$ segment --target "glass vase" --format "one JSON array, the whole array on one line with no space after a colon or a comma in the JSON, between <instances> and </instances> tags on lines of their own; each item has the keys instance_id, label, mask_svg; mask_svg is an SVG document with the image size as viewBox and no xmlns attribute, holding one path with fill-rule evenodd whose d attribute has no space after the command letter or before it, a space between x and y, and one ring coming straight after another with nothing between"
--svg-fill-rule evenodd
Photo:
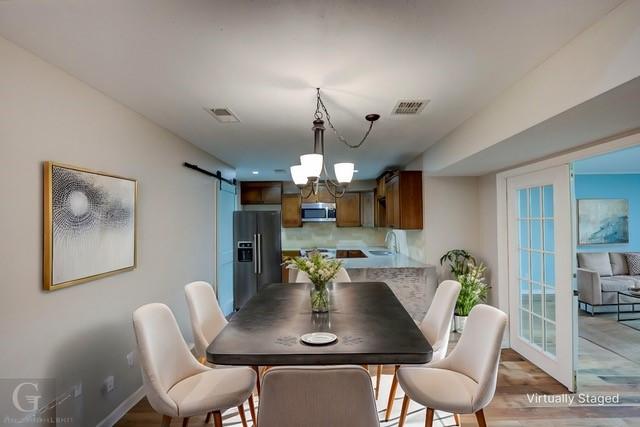
<instances>
[{"instance_id":1,"label":"glass vase","mask_svg":"<svg viewBox=\"0 0 640 427\"><path fill-rule=\"evenodd\" d=\"M317 313L325 313L329 311L329 293L326 282L321 284L314 284L310 291L310 297L312 312Z\"/></svg>"}]
</instances>

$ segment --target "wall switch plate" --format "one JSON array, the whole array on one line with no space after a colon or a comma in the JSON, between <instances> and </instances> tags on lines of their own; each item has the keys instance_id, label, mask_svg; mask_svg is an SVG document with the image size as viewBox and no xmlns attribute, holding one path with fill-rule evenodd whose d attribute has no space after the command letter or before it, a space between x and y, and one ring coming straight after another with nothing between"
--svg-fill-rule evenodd
<instances>
[{"instance_id":1,"label":"wall switch plate","mask_svg":"<svg viewBox=\"0 0 640 427\"><path fill-rule=\"evenodd\" d=\"M109 376L104 380L103 387L105 392L108 393L114 390L114 376Z\"/></svg>"},{"instance_id":2,"label":"wall switch plate","mask_svg":"<svg viewBox=\"0 0 640 427\"><path fill-rule=\"evenodd\" d=\"M126 357L127 359L127 363L130 368L134 366L134 352L129 352Z\"/></svg>"},{"instance_id":3,"label":"wall switch plate","mask_svg":"<svg viewBox=\"0 0 640 427\"><path fill-rule=\"evenodd\" d=\"M73 397L76 398L82 395L82 383L77 383L79 384L74 385L72 389Z\"/></svg>"}]
</instances>

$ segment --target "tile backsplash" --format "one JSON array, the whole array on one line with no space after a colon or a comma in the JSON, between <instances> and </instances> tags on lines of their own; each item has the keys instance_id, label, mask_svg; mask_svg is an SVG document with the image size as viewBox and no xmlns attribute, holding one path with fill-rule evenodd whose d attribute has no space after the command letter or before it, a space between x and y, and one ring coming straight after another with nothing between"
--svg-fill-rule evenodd
<instances>
[{"instance_id":1,"label":"tile backsplash","mask_svg":"<svg viewBox=\"0 0 640 427\"><path fill-rule=\"evenodd\" d=\"M337 227L332 223L306 223L303 227L297 228L282 228L282 248L286 250L297 249L311 247L345 247L350 246L354 247L365 246L384 246L384 241L387 229L355 227Z\"/></svg>"}]
</instances>

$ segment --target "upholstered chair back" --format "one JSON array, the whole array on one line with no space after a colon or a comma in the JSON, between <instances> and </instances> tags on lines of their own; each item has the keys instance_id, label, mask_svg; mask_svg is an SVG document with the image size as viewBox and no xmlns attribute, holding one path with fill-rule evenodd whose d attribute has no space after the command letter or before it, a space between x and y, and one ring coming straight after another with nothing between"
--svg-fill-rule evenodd
<instances>
[{"instance_id":1,"label":"upholstered chair back","mask_svg":"<svg viewBox=\"0 0 640 427\"><path fill-rule=\"evenodd\" d=\"M177 403L167 395L168 390L177 383L188 377L195 375L208 369L199 363L191 353L184 340L173 313L166 305L158 303L144 305L134 311L133 318L133 323L144 384L147 397L151 405L157 412L177 417L178 413Z\"/></svg>"},{"instance_id":2,"label":"upholstered chair back","mask_svg":"<svg viewBox=\"0 0 640 427\"><path fill-rule=\"evenodd\" d=\"M461 287L459 282L451 280L446 280L439 285L428 311L420 325L421 330L431 345L433 349L432 361L442 360L446 356L451 327L451 323L456 303Z\"/></svg>"},{"instance_id":3,"label":"upholstered chair back","mask_svg":"<svg viewBox=\"0 0 640 427\"><path fill-rule=\"evenodd\" d=\"M196 354L201 357L205 356L207 347L211 343L224 327L228 323L220 307L213 288L209 283L202 281L197 281L185 285L185 293L190 316L191 323L196 351Z\"/></svg>"},{"instance_id":4,"label":"upholstered chair back","mask_svg":"<svg viewBox=\"0 0 640 427\"><path fill-rule=\"evenodd\" d=\"M370 376L366 370L359 366L313 366L311 367L278 367L269 369L263 379L258 419L258 426L263 427L374 427L379 426L377 410Z\"/></svg>"}]
</instances>

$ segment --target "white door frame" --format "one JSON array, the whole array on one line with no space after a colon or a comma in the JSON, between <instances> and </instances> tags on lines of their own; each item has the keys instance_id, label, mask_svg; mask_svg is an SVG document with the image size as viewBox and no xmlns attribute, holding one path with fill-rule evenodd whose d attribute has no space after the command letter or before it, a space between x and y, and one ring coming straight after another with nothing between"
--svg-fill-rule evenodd
<instances>
[{"instance_id":1,"label":"white door frame","mask_svg":"<svg viewBox=\"0 0 640 427\"><path fill-rule=\"evenodd\" d=\"M507 182L508 178L533 172L552 167L571 163L578 160L613 151L640 145L640 129L597 141L582 148L553 157L498 173L496 176L497 212L497 244L498 253L497 262L498 307L506 313L510 313L509 294L509 246L507 228L502 225L508 224L508 187ZM503 342L510 348L509 328L507 328ZM573 327L573 333L574 349L577 349L577 328ZM574 351L574 367L577 366L577 351ZM572 234L575 234L575 224L572 224Z\"/></svg>"}]
</instances>

